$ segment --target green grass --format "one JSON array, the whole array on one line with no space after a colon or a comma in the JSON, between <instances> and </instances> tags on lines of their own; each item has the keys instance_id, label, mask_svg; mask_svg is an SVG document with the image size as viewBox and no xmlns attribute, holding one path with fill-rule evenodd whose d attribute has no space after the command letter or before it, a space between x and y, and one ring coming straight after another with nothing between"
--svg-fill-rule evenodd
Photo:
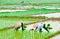
<instances>
[{"instance_id":1,"label":"green grass","mask_svg":"<svg viewBox=\"0 0 60 39\"><path fill-rule=\"evenodd\" d=\"M54 12L60 12L60 10L54 9L56 10L52 9L54 10L48 9L40 9L36 10L32 9L32 10L25 11L21 11L20 13L20 11L16 12L0 12L0 16L22 16L26 15L27 17L27 15L36 14L44 14Z\"/></svg>"},{"instance_id":2,"label":"green grass","mask_svg":"<svg viewBox=\"0 0 60 39\"><path fill-rule=\"evenodd\" d=\"M4 31L0 31L0 39L44 39L52 33L49 33L45 32L41 33L32 31L28 31L24 30L26 31L21 31L9 30L2 30Z\"/></svg>"},{"instance_id":3,"label":"green grass","mask_svg":"<svg viewBox=\"0 0 60 39\"><path fill-rule=\"evenodd\" d=\"M50 33L43 31L42 33L40 32L28 31L24 30L26 31L20 31L22 30L18 31L17 31L10 29L8 30L6 30L0 31L0 39L47 39L51 37L52 35L52 37L58 34L60 34L59 32L60 32L60 31L53 33L51 31Z\"/></svg>"}]
</instances>

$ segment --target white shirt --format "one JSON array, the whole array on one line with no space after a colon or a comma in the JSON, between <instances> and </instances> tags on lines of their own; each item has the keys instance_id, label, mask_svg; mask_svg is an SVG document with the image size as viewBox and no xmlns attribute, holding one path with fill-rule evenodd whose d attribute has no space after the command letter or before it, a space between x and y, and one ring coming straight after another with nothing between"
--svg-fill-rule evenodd
<instances>
[{"instance_id":1,"label":"white shirt","mask_svg":"<svg viewBox=\"0 0 60 39\"><path fill-rule=\"evenodd\" d=\"M37 30L39 30L43 28L44 24L39 24Z\"/></svg>"}]
</instances>

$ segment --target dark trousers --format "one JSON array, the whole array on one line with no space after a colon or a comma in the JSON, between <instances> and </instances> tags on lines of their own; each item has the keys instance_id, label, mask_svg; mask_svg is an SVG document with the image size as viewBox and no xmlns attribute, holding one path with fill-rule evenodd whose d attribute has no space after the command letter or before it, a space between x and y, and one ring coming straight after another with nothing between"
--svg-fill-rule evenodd
<instances>
[{"instance_id":1,"label":"dark trousers","mask_svg":"<svg viewBox=\"0 0 60 39\"><path fill-rule=\"evenodd\" d=\"M49 31L46 27L43 27L48 33Z\"/></svg>"},{"instance_id":2,"label":"dark trousers","mask_svg":"<svg viewBox=\"0 0 60 39\"><path fill-rule=\"evenodd\" d=\"M42 28L38 31L41 32L42 32Z\"/></svg>"},{"instance_id":3,"label":"dark trousers","mask_svg":"<svg viewBox=\"0 0 60 39\"><path fill-rule=\"evenodd\" d=\"M48 33L49 31L47 28L44 28ZM42 32L42 29L40 29L39 32Z\"/></svg>"}]
</instances>

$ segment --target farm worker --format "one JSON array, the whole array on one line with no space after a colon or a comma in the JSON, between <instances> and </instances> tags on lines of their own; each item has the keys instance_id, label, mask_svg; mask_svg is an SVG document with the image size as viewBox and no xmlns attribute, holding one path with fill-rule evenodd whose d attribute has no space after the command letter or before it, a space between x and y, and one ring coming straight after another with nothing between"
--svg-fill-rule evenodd
<instances>
[{"instance_id":1,"label":"farm worker","mask_svg":"<svg viewBox=\"0 0 60 39\"><path fill-rule=\"evenodd\" d=\"M35 30L40 31L38 32L42 32L42 28L44 28L48 33L49 31L45 26L45 24L42 24L42 23L38 25Z\"/></svg>"},{"instance_id":2,"label":"farm worker","mask_svg":"<svg viewBox=\"0 0 60 39\"><path fill-rule=\"evenodd\" d=\"M19 23L15 25L15 30L17 30L21 28L23 29L21 30L24 30L23 25L23 23Z\"/></svg>"}]
</instances>

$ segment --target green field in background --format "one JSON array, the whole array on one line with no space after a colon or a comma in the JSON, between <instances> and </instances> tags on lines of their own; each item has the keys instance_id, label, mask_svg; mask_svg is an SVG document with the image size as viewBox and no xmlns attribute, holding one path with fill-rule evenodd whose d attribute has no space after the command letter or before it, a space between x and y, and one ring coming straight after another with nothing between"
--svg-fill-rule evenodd
<instances>
[{"instance_id":1,"label":"green field in background","mask_svg":"<svg viewBox=\"0 0 60 39\"><path fill-rule=\"evenodd\" d=\"M16 0L18 1L14 0L0 0L0 4L6 4L4 5L8 4L7 5L11 4L12 5L16 5L27 4L32 4L30 3L35 4L33 3L37 4L41 3L39 4L44 3L44 4L47 3L45 4L51 3L55 4L54 3L56 4L57 2L59 5L60 1L60 0ZM25 2L22 2L23 1Z\"/></svg>"},{"instance_id":2,"label":"green field in background","mask_svg":"<svg viewBox=\"0 0 60 39\"><path fill-rule=\"evenodd\" d=\"M60 9L54 9L56 10L52 9L39 9L35 10L34 9L30 10L24 11L12 12L0 12L0 16L22 16L26 15L27 17L27 15L36 14L40 14L51 13L56 12L60 12Z\"/></svg>"}]
</instances>

